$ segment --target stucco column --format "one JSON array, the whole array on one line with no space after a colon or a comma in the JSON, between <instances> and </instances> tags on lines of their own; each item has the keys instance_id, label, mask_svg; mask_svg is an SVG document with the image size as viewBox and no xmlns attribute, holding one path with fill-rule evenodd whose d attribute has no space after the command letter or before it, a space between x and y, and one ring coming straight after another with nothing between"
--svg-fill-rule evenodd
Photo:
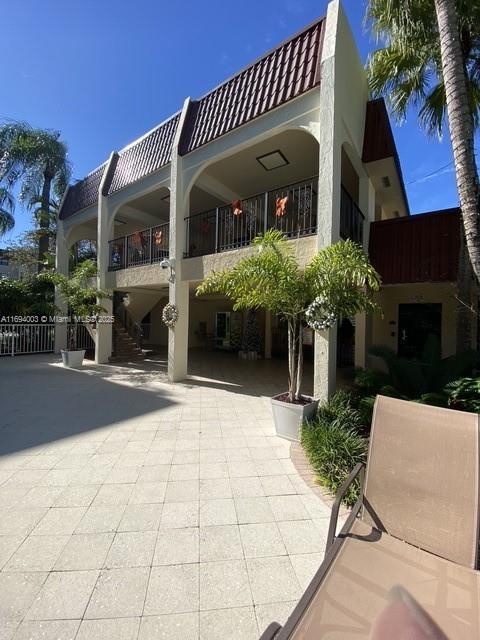
<instances>
[{"instance_id":1,"label":"stucco column","mask_svg":"<svg viewBox=\"0 0 480 640\"><path fill-rule=\"evenodd\" d=\"M317 246L319 250L339 240L340 234L341 160L341 151L340 114L336 104L335 85L335 51L338 26L338 17L339 7L338 2L331 2L328 7L321 65L320 108L319 113L320 127L319 150L319 175L317 221ZM335 391L336 381L337 326L327 332L315 332L314 345L314 396L324 401Z\"/></svg>"},{"instance_id":2,"label":"stucco column","mask_svg":"<svg viewBox=\"0 0 480 640\"><path fill-rule=\"evenodd\" d=\"M56 271L64 275L68 275L69 263L69 254L63 221L57 220L56 247L56 259L55 263ZM54 344L54 349L55 353L59 353L61 349L67 349L67 323L57 322L55 323ZM68 306L55 288L55 306L56 308L55 315L60 316L66 316L68 311Z\"/></svg>"},{"instance_id":3,"label":"stucco column","mask_svg":"<svg viewBox=\"0 0 480 640\"><path fill-rule=\"evenodd\" d=\"M372 343L372 315L363 313L356 316L355 331L355 367L366 368L368 365L368 351ZM375 191L370 179L367 175L359 177L359 207L365 217L364 223L363 242L364 249L368 252L369 235L370 223L374 221L375 215Z\"/></svg>"},{"instance_id":4,"label":"stucco column","mask_svg":"<svg viewBox=\"0 0 480 640\"><path fill-rule=\"evenodd\" d=\"M179 152L179 148L182 132L190 102L188 98L184 103L181 116L173 143L171 165L170 196L170 215L169 256L174 269L173 281L169 285L169 302L177 307L178 313L178 319L174 327L168 329L168 379L173 382L185 379L188 371L188 338L189 316L189 283L183 279L182 269L183 255L185 247L185 225L184 218L188 215L189 199L185 192L185 187L183 177L183 162Z\"/></svg>"},{"instance_id":5,"label":"stucco column","mask_svg":"<svg viewBox=\"0 0 480 640\"><path fill-rule=\"evenodd\" d=\"M109 291L106 287L107 277L109 262L109 243L112 226L108 203L105 191L105 184L111 168L116 159L116 153L112 153L108 164L99 187L98 204L97 237L97 288L103 290L113 297L113 291ZM95 345L95 364L108 363L112 352L112 341L113 325L109 323L101 323L97 325ZM104 315L112 315L113 309L113 303L112 298L104 298L98 300L99 304L105 309Z\"/></svg>"}]
</instances>

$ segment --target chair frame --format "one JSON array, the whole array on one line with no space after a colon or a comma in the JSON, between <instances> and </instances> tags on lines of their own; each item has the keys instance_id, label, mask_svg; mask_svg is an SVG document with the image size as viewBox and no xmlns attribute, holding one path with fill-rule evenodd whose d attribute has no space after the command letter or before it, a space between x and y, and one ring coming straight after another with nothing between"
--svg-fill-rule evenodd
<instances>
[{"instance_id":1,"label":"chair frame","mask_svg":"<svg viewBox=\"0 0 480 640\"><path fill-rule=\"evenodd\" d=\"M332 507L325 558L292 613L283 627L276 622L272 622L261 636L259 640L286 640L290 637L312 599L316 593L330 567L334 561L364 504L363 492L365 475L365 464L359 463L354 468L338 490ZM360 495L341 530L336 534L341 503L349 488L357 478L360 478Z\"/></svg>"}]
</instances>

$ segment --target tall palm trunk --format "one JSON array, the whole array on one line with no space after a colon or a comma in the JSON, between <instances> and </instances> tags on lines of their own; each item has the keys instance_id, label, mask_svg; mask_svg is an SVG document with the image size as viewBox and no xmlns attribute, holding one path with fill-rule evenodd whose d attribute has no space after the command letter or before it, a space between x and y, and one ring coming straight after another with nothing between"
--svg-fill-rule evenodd
<instances>
[{"instance_id":1,"label":"tall palm trunk","mask_svg":"<svg viewBox=\"0 0 480 640\"><path fill-rule=\"evenodd\" d=\"M479 183L474 150L474 125L469 100L455 4L455 0L434 0L439 32L443 75L450 135L453 149L457 185L468 253L473 271L480 283L480 200Z\"/></svg>"},{"instance_id":2,"label":"tall palm trunk","mask_svg":"<svg viewBox=\"0 0 480 640\"><path fill-rule=\"evenodd\" d=\"M50 195L53 176L47 168L44 173L44 178L42 188L41 200L40 204L41 210L39 224L40 234L39 232L38 253L38 272L42 271L45 257L49 249L49 238L50 216Z\"/></svg>"}]
</instances>

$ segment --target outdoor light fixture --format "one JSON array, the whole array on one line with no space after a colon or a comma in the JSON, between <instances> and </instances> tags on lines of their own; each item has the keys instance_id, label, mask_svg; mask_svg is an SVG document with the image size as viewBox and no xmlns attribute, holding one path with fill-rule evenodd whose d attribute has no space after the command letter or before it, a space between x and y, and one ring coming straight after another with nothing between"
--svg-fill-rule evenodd
<instances>
[{"instance_id":1,"label":"outdoor light fixture","mask_svg":"<svg viewBox=\"0 0 480 640\"><path fill-rule=\"evenodd\" d=\"M290 164L286 158L280 150L276 150L267 154L260 156L256 158L257 160L267 172L281 167Z\"/></svg>"},{"instance_id":2,"label":"outdoor light fixture","mask_svg":"<svg viewBox=\"0 0 480 640\"><path fill-rule=\"evenodd\" d=\"M165 258L160 263L161 270L170 269L170 275L168 279L169 283L174 283L175 281L175 262L172 258L172 260Z\"/></svg>"}]
</instances>

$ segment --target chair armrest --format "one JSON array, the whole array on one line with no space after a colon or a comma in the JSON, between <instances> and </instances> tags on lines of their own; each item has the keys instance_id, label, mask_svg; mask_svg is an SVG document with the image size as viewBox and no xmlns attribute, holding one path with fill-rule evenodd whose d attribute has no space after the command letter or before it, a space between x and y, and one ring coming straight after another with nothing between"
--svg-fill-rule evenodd
<instances>
[{"instance_id":1,"label":"chair armrest","mask_svg":"<svg viewBox=\"0 0 480 640\"><path fill-rule=\"evenodd\" d=\"M274 640L275 637L282 627L276 622L272 622L263 633L260 638L260 640Z\"/></svg>"},{"instance_id":2,"label":"chair armrest","mask_svg":"<svg viewBox=\"0 0 480 640\"><path fill-rule=\"evenodd\" d=\"M327 539L327 549L332 545L335 539L337 525L340 506L342 501L351 485L356 478L360 476L361 482L361 489L363 489L365 466L363 463L358 463L354 468L346 479L338 489L332 509L328 534ZM362 503L362 494L354 508L357 513Z\"/></svg>"}]
</instances>

